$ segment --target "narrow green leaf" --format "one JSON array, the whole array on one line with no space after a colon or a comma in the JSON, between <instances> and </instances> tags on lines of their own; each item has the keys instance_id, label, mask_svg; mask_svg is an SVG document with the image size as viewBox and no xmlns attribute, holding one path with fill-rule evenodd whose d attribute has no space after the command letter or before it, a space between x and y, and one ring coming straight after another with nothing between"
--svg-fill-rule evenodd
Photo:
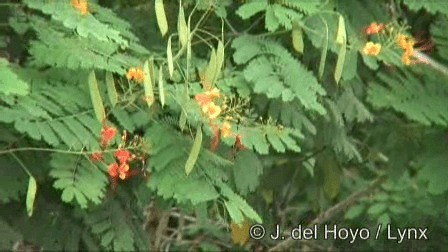
<instances>
[{"instance_id":1,"label":"narrow green leaf","mask_svg":"<svg viewBox=\"0 0 448 252\"><path fill-rule=\"evenodd\" d=\"M325 25L326 31L325 35L323 38L323 45L322 52L320 60L319 68L318 73L319 79L321 79L323 75L325 68L325 66L327 54L329 43L328 30L328 26L326 22L325 21Z\"/></svg>"},{"instance_id":2,"label":"narrow green leaf","mask_svg":"<svg viewBox=\"0 0 448 252\"><path fill-rule=\"evenodd\" d=\"M345 22L343 16L339 16L338 27L336 38L336 43L341 44L345 44L346 42L346 31Z\"/></svg>"},{"instance_id":3,"label":"narrow green leaf","mask_svg":"<svg viewBox=\"0 0 448 252\"><path fill-rule=\"evenodd\" d=\"M106 85L109 99L111 103L112 107L115 107L118 102L118 97L117 90L116 90L113 76L111 72L106 72Z\"/></svg>"},{"instance_id":4,"label":"narrow green leaf","mask_svg":"<svg viewBox=\"0 0 448 252\"><path fill-rule=\"evenodd\" d=\"M216 69L217 61L216 52L214 48L212 48L212 53L211 51L209 63L206 69L205 75L206 79L211 83L209 84L213 86L213 81L215 77L216 73Z\"/></svg>"},{"instance_id":5,"label":"narrow green leaf","mask_svg":"<svg viewBox=\"0 0 448 252\"><path fill-rule=\"evenodd\" d=\"M186 162L185 167L185 171L187 175L189 175L193 169L199 155L201 147L202 141L202 131L201 127L199 127L196 134L195 139L193 144L192 149Z\"/></svg>"},{"instance_id":6,"label":"narrow green leaf","mask_svg":"<svg viewBox=\"0 0 448 252\"><path fill-rule=\"evenodd\" d=\"M337 63L336 64L334 76L336 83L339 83L339 81L342 75L344 63L345 63L346 53L346 47L345 43L343 44L342 44L339 50L338 55Z\"/></svg>"},{"instance_id":7,"label":"narrow green leaf","mask_svg":"<svg viewBox=\"0 0 448 252\"><path fill-rule=\"evenodd\" d=\"M172 78L174 70L174 65L171 44L171 35L168 40L167 47L167 61L168 67L170 78Z\"/></svg>"},{"instance_id":8,"label":"narrow green leaf","mask_svg":"<svg viewBox=\"0 0 448 252\"><path fill-rule=\"evenodd\" d=\"M30 176L29 181L26 199L26 207L28 216L31 217L33 213L34 207L34 203L37 190L37 184L34 178L35 177Z\"/></svg>"},{"instance_id":9,"label":"narrow green leaf","mask_svg":"<svg viewBox=\"0 0 448 252\"><path fill-rule=\"evenodd\" d=\"M89 75L88 80L90 94L92 102L97 119L101 122L105 119L105 112L102 99L99 91L98 84L96 79L95 72L92 70Z\"/></svg>"},{"instance_id":10,"label":"narrow green leaf","mask_svg":"<svg viewBox=\"0 0 448 252\"><path fill-rule=\"evenodd\" d=\"M180 0L179 7L179 11L177 27L179 36L179 40L181 44L182 48L183 47L187 46L187 43L189 35L189 30L186 23L185 18L184 11L182 6L182 2Z\"/></svg>"},{"instance_id":11,"label":"narrow green leaf","mask_svg":"<svg viewBox=\"0 0 448 252\"><path fill-rule=\"evenodd\" d=\"M187 66L191 60L191 41L190 37L187 41ZM187 30L190 31L191 31L191 14L188 20Z\"/></svg>"},{"instance_id":12,"label":"narrow green leaf","mask_svg":"<svg viewBox=\"0 0 448 252\"><path fill-rule=\"evenodd\" d=\"M346 30L344 18L341 16L339 16L338 29L336 39L336 43L341 45L339 46L341 46L338 52L338 57L335 69L334 77L337 84L338 84L341 77L342 76L343 68L345 61L347 49L346 48Z\"/></svg>"},{"instance_id":13,"label":"narrow green leaf","mask_svg":"<svg viewBox=\"0 0 448 252\"><path fill-rule=\"evenodd\" d=\"M165 102L164 82L163 73L163 69L162 64L159 69L158 87L159 89L159 96L162 107L164 106Z\"/></svg>"},{"instance_id":14,"label":"narrow green leaf","mask_svg":"<svg viewBox=\"0 0 448 252\"><path fill-rule=\"evenodd\" d=\"M187 116L184 111L181 111L181 113L179 119L179 127L181 130L182 131L184 130L187 122Z\"/></svg>"},{"instance_id":15,"label":"narrow green leaf","mask_svg":"<svg viewBox=\"0 0 448 252\"><path fill-rule=\"evenodd\" d=\"M163 0L155 0L155 10L157 22L159 28L163 38L167 32L168 30L168 25L165 11L164 6Z\"/></svg>"},{"instance_id":16,"label":"narrow green leaf","mask_svg":"<svg viewBox=\"0 0 448 252\"><path fill-rule=\"evenodd\" d=\"M224 63L224 58L225 54L224 49L224 44L220 41L219 40L216 54L216 72L212 81L212 83L216 82L221 72L222 67Z\"/></svg>"},{"instance_id":17,"label":"narrow green leaf","mask_svg":"<svg viewBox=\"0 0 448 252\"><path fill-rule=\"evenodd\" d=\"M149 69L153 68L153 63L151 58L150 63L147 61L149 60L145 61L143 69L145 77L144 79L144 83L145 99L147 103L149 108L150 108L154 101L153 83L154 79L153 75L155 74Z\"/></svg>"},{"instance_id":18,"label":"narrow green leaf","mask_svg":"<svg viewBox=\"0 0 448 252\"><path fill-rule=\"evenodd\" d=\"M327 196L332 199L338 195L340 190L340 175L337 167L328 162L323 166L324 172L324 186L323 184L324 191Z\"/></svg>"},{"instance_id":19,"label":"narrow green leaf","mask_svg":"<svg viewBox=\"0 0 448 252\"><path fill-rule=\"evenodd\" d=\"M293 27L291 35L292 37L292 42L294 50L299 53L302 54L304 49L303 35L302 30L298 23L297 22L293 22Z\"/></svg>"}]
</instances>

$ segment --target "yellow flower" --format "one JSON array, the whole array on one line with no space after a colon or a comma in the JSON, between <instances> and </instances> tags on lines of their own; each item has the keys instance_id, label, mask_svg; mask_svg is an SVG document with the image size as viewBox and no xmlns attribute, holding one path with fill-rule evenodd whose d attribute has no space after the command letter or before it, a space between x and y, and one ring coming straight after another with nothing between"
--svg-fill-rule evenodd
<instances>
[{"instance_id":1,"label":"yellow flower","mask_svg":"<svg viewBox=\"0 0 448 252\"><path fill-rule=\"evenodd\" d=\"M407 66L409 66L411 63L411 57L405 53L404 53L402 57L401 58L401 62Z\"/></svg>"},{"instance_id":2,"label":"yellow flower","mask_svg":"<svg viewBox=\"0 0 448 252\"><path fill-rule=\"evenodd\" d=\"M365 55L376 56L380 53L381 49L381 44L377 43L369 42L367 42L362 51Z\"/></svg>"},{"instance_id":3,"label":"yellow flower","mask_svg":"<svg viewBox=\"0 0 448 252\"><path fill-rule=\"evenodd\" d=\"M230 137L232 134L231 130L231 126L228 122L224 122L221 129L221 136L224 138Z\"/></svg>"},{"instance_id":4,"label":"yellow flower","mask_svg":"<svg viewBox=\"0 0 448 252\"><path fill-rule=\"evenodd\" d=\"M126 75L126 76L128 80L133 80L138 83L142 83L144 80L144 74L143 70L139 67L133 67L129 69Z\"/></svg>"},{"instance_id":5,"label":"yellow flower","mask_svg":"<svg viewBox=\"0 0 448 252\"><path fill-rule=\"evenodd\" d=\"M218 117L221 112L221 108L218 106L213 103L215 102L209 102L202 107L202 111L210 118L208 119L213 119L217 117Z\"/></svg>"},{"instance_id":6,"label":"yellow flower","mask_svg":"<svg viewBox=\"0 0 448 252\"><path fill-rule=\"evenodd\" d=\"M88 7L87 0L71 0L71 5L80 12L83 16L88 14Z\"/></svg>"},{"instance_id":7,"label":"yellow flower","mask_svg":"<svg viewBox=\"0 0 448 252\"><path fill-rule=\"evenodd\" d=\"M207 91L204 93L212 99L218 98L220 97L220 93L219 89L215 88L211 89L213 90Z\"/></svg>"},{"instance_id":8,"label":"yellow flower","mask_svg":"<svg viewBox=\"0 0 448 252\"><path fill-rule=\"evenodd\" d=\"M396 42L400 48L404 50L404 52L401 60L404 65L410 65L411 63L411 58L413 55L414 51L414 47L415 41L411 38L408 36L401 34L400 33L397 37Z\"/></svg>"}]
</instances>

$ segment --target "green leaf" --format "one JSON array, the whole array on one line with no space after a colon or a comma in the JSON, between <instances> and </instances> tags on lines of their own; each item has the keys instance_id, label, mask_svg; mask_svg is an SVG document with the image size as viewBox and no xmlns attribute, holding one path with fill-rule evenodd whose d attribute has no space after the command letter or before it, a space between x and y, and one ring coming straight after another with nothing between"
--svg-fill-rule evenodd
<instances>
[{"instance_id":1,"label":"green leaf","mask_svg":"<svg viewBox=\"0 0 448 252\"><path fill-rule=\"evenodd\" d=\"M154 81L152 80L156 79L154 77L153 60L152 59L149 61L145 61L143 69L145 77L143 82L144 86L145 95L145 99L147 103L149 108L150 108L154 101L154 93L153 89Z\"/></svg>"},{"instance_id":2,"label":"green leaf","mask_svg":"<svg viewBox=\"0 0 448 252\"><path fill-rule=\"evenodd\" d=\"M160 102L162 106L163 108L165 104L165 96L164 85L163 68L164 67L160 66L159 71L158 81L159 95Z\"/></svg>"},{"instance_id":3,"label":"green leaf","mask_svg":"<svg viewBox=\"0 0 448 252\"><path fill-rule=\"evenodd\" d=\"M361 204L353 206L345 213L344 218L351 220L355 219L363 213L365 209L365 205Z\"/></svg>"},{"instance_id":4,"label":"green leaf","mask_svg":"<svg viewBox=\"0 0 448 252\"><path fill-rule=\"evenodd\" d=\"M218 46L216 52L216 74L215 72L213 83L215 83L221 72L222 66L223 68L225 52L224 51L224 44L219 39L218 44Z\"/></svg>"},{"instance_id":5,"label":"green leaf","mask_svg":"<svg viewBox=\"0 0 448 252\"><path fill-rule=\"evenodd\" d=\"M168 24L165 11L164 6L163 0L155 0L155 10L158 27L159 27L162 37L168 32Z\"/></svg>"},{"instance_id":6,"label":"green leaf","mask_svg":"<svg viewBox=\"0 0 448 252\"><path fill-rule=\"evenodd\" d=\"M345 61L347 49L346 48L346 31L344 18L341 15L339 18L338 30L336 39L336 43L340 44L340 47L337 56L337 62L336 64L334 76L336 83L338 83L341 78Z\"/></svg>"},{"instance_id":7,"label":"green leaf","mask_svg":"<svg viewBox=\"0 0 448 252\"><path fill-rule=\"evenodd\" d=\"M268 1L266 0L258 0L256 1L252 1L248 2L241 6L239 8L236 12L242 19L247 19L260 12L266 10L266 9L268 6Z\"/></svg>"},{"instance_id":8,"label":"green leaf","mask_svg":"<svg viewBox=\"0 0 448 252\"><path fill-rule=\"evenodd\" d=\"M179 36L179 40L181 44L182 47L188 46L187 45L189 38L189 30L187 25L185 19L184 11L182 6L182 2L179 2L179 11L177 27Z\"/></svg>"},{"instance_id":9,"label":"green leaf","mask_svg":"<svg viewBox=\"0 0 448 252\"><path fill-rule=\"evenodd\" d=\"M26 199L26 207L28 216L30 217L33 215L34 207L34 203L37 190L37 184L35 179L33 178L35 177L30 176L29 181Z\"/></svg>"},{"instance_id":10,"label":"green leaf","mask_svg":"<svg viewBox=\"0 0 448 252\"><path fill-rule=\"evenodd\" d=\"M8 61L2 58L0 58L0 93L3 93L7 95L13 94L14 95L27 95L29 92L29 88L28 84L19 78L12 70L9 65Z\"/></svg>"},{"instance_id":11,"label":"green leaf","mask_svg":"<svg viewBox=\"0 0 448 252\"><path fill-rule=\"evenodd\" d=\"M191 151L188 157L187 161L185 165L185 171L187 175L189 175L193 169L195 165L199 155L202 143L202 130L200 126L197 130L196 134Z\"/></svg>"},{"instance_id":12,"label":"green leaf","mask_svg":"<svg viewBox=\"0 0 448 252\"><path fill-rule=\"evenodd\" d=\"M97 81L95 76L95 72L91 71L88 78L89 89L92 102L97 119L101 122L103 122L105 118L105 113L103 104L101 96L99 90Z\"/></svg>"},{"instance_id":13,"label":"green leaf","mask_svg":"<svg viewBox=\"0 0 448 252\"><path fill-rule=\"evenodd\" d=\"M172 53L171 36L170 36L168 40L167 47L167 61L168 67L170 78L174 77L173 76L174 68L173 56Z\"/></svg>"},{"instance_id":14,"label":"green leaf","mask_svg":"<svg viewBox=\"0 0 448 252\"><path fill-rule=\"evenodd\" d=\"M110 102L111 102L112 107L115 107L118 101L118 96L117 91L115 87L114 79L112 73L108 72L106 72L106 82L107 90Z\"/></svg>"},{"instance_id":15,"label":"green leaf","mask_svg":"<svg viewBox=\"0 0 448 252\"><path fill-rule=\"evenodd\" d=\"M320 80L322 78L324 73L326 60L329 43L329 35L328 26L326 22L327 21L323 21L325 25L325 36L322 37L322 42L323 46L321 54L321 56L319 65L318 76Z\"/></svg>"},{"instance_id":16,"label":"green leaf","mask_svg":"<svg viewBox=\"0 0 448 252\"><path fill-rule=\"evenodd\" d=\"M301 54L303 54L304 46L302 29L301 28L297 22L293 22L293 26L291 34L293 47L295 51Z\"/></svg>"},{"instance_id":17,"label":"green leaf","mask_svg":"<svg viewBox=\"0 0 448 252\"><path fill-rule=\"evenodd\" d=\"M383 202L379 202L371 206L367 211L368 214L373 216L377 216L382 213L387 209L387 203Z\"/></svg>"},{"instance_id":18,"label":"green leaf","mask_svg":"<svg viewBox=\"0 0 448 252\"><path fill-rule=\"evenodd\" d=\"M235 162L233 168L233 173L236 187L242 195L246 195L247 193L255 191L255 190L259 184L259 178L262 174L263 170L263 167L261 163L258 158L253 152L245 150L246 151L241 151L236 155Z\"/></svg>"},{"instance_id":19,"label":"green leaf","mask_svg":"<svg viewBox=\"0 0 448 252\"><path fill-rule=\"evenodd\" d=\"M322 164L323 165L324 175L324 181L323 188L326 195L331 199L335 198L339 193L340 189L340 173L338 170L337 166L336 166L330 161L327 162Z\"/></svg>"}]
</instances>

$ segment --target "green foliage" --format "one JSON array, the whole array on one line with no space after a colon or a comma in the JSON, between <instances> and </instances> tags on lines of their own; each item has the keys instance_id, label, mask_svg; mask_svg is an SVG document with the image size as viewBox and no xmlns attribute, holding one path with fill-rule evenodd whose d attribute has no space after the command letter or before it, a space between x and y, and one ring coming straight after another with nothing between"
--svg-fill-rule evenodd
<instances>
[{"instance_id":1,"label":"green foliage","mask_svg":"<svg viewBox=\"0 0 448 252\"><path fill-rule=\"evenodd\" d=\"M409 118L425 125L431 125L432 123L437 125L446 126L448 122L448 111L446 105L446 96L448 93L448 88L443 79L439 77L438 73L432 72L431 74L426 73L420 78L408 71L404 71L401 73L397 73L393 76L382 74L378 74L378 80L387 85L384 86L379 83L372 85L368 92L368 99L373 105L382 108L391 107L397 111L403 113Z\"/></svg>"},{"instance_id":2,"label":"green foliage","mask_svg":"<svg viewBox=\"0 0 448 252\"><path fill-rule=\"evenodd\" d=\"M261 250L286 251L296 248L300 250L415 250L415 241L399 243L385 239L385 227L429 227L430 240L418 244L421 250L439 251L445 249L448 232L447 187L443 180L447 177L448 69L447 5L442 1L254 0L239 1L198 0L166 1L76 1L22 0L0 5L0 145L0 249L19 251L70 251ZM332 224L336 219L340 227L381 228L382 236L378 239L349 241L330 239L291 244L288 237L279 241L249 239L246 244L235 245L234 224L266 224L266 231L277 223L286 231L294 225ZM414 51L397 43L398 34L415 35ZM382 44L379 55L369 55L364 49L367 42ZM366 34L366 28L376 21L381 27L378 34ZM434 42L434 52L422 52L426 40ZM244 241L247 234L241 231L237 240ZM403 64L407 56L412 64Z\"/></svg>"},{"instance_id":3,"label":"green foliage","mask_svg":"<svg viewBox=\"0 0 448 252\"><path fill-rule=\"evenodd\" d=\"M303 106L307 109L313 110L321 114L325 113L323 106L316 100L320 96L325 95L325 91L318 83L315 77L283 47L277 42L270 40L262 40L248 36L242 36L234 40L232 46L236 51L234 55L235 62L239 64L249 63L244 72L244 76L246 80L252 83L254 92L266 94L268 98L276 98L281 97L283 101L290 101L297 97Z\"/></svg>"},{"instance_id":4,"label":"green foliage","mask_svg":"<svg viewBox=\"0 0 448 252\"><path fill-rule=\"evenodd\" d=\"M2 79L0 83L0 92L6 95L14 94L19 95L24 95L28 94L29 90L29 88L26 82L22 81L12 70L9 65L7 61L1 58L0 59L0 74L2 77Z\"/></svg>"},{"instance_id":5,"label":"green foliage","mask_svg":"<svg viewBox=\"0 0 448 252\"><path fill-rule=\"evenodd\" d=\"M292 0L287 0L277 1L280 3L275 3L271 4L268 0L251 0L244 4L237 10L237 14L243 19L248 19L260 12L265 12L265 26L268 31L273 31L277 30L280 26L286 29L292 29L292 21L303 18L303 14L312 14L318 11L318 7L322 4L322 1L318 0L299 2Z\"/></svg>"},{"instance_id":6,"label":"green foliage","mask_svg":"<svg viewBox=\"0 0 448 252\"><path fill-rule=\"evenodd\" d=\"M68 157L58 154L53 154L50 163L52 169L49 175L57 180L53 183L54 188L62 190L62 194L61 197L62 201L69 203L75 200L81 208L87 208L89 202L96 204L102 203L101 202L105 192L107 181L106 177L99 168L91 164L87 158L82 156L76 157L77 156Z\"/></svg>"},{"instance_id":7,"label":"green foliage","mask_svg":"<svg viewBox=\"0 0 448 252\"><path fill-rule=\"evenodd\" d=\"M98 144L97 139L102 125L94 119L91 103L88 92L85 87L81 88L74 85L69 85L63 84L63 80L58 80L56 75L53 79L52 74L58 74L58 72L49 71L45 74L34 72L25 72L22 74L29 74L31 78L28 80L35 86L35 90L28 96L14 98L8 98L3 101L7 104L0 106L0 112L2 115L0 122L13 123L18 131L27 135L33 139L38 140L42 140L53 146L58 146L62 144L75 149L79 150L85 146L90 149L98 149Z\"/></svg>"}]
</instances>

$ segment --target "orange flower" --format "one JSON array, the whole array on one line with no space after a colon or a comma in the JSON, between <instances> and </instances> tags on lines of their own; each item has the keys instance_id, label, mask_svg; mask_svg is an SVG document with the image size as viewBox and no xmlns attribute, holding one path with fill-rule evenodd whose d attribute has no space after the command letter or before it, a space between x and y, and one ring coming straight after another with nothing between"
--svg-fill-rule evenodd
<instances>
[{"instance_id":1,"label":"orange flower","mask_svg":"<svg viewBox=\"0 0 448 252\"><path fill-rule=\"evenodd\" d=\"M221 136L224 138L230 137L232 134L231 130L231 126L228 122L224 122L221 129Z\"/></svg>"},{"instance_id":2,"label":"orange flower","mask_svg":"<svg viewBox=\"0 0 448 252\"><path fill-rule=\"evenodd\" d=\"M126 163L121 164L118 168L118 171L120 179L125 180L128 175L129 170L130 168L128 164Z\"/></svg>"},{"instance_id":3,"label":"orange flower","mask_svg":"<svg viewBox=\"0 0 448 252\"><path fill-rule=\"evenodd\" d=\"M411 63L411 57L413 56L414 52L414 48L415 42L411 37L401 34L399 34L396 39L396 42L400 48L404 50L404 51L401 61L402 59L403 64L408 65L412 64Z\"/></svg>"},{"instance_id":4,"label":"orange flower","mask_svg":"<svg viewBox=\"0 0 448 252\"><path fill-rule=\"evenodd\" d=\"M212 101L210 97L210 96L206 95L208 94L204 94L200 93L202 94L196 94L195 97L196 102L200 105L199 106L203 107L204 106Z\"/></svg>"},{"instance_id":5,"label":"orange flower","mask_svg":"<svg viewBox=\"0 0 448 252\"><path fill-rule=\"evenodd\" d=\"M376 56L380 53L381 49L381 44L377 43L369 42L368 41L362 50L362 51L365 55Z\"/></svg>"},{"instance_id":6,"label":"orange flower","mask_svg":"<svg viewBox=\"0 0 448 252\"><path fill-rule=\"evenodd\" d=\"M406 35L400 34L399 34L396 39L396 42L399 46L401 48L404 50L408 50L407 49L414 46L415 42L413 39Z\"/></svg>"},{"instance_id":7,"label":"orange flower","mask_svg":"<svg viewBox=\"0 0 448 252\"><path fill-rule=\"evenodd\" d=\"M215 102L210 102L202 107L202 111L210 118L208 119L213 119L217 117L221 112L221 108L218 106L213 103Z\"/></svg>"},{"instance_id":8,"label":"orange flower","mask_svg":"<svg viewBox=\"0 0 448 252\"><path fill-rule=\"evenodd\" d=\"M128 177L130 168L128 164L126 163L119 165L117 163L113 163L108 166L108 173L111 178L116 178L118 177L123 180L127 178Z\"/></svg>"},{"instance_id":9,"label":"orange flower","mask_svg":"<svg viewBox=\"0 0 448 252\"><path fill-rule=\"evenodd\" d=\"M139 67L133 67L129 69L126 75L127 79L129 80L133 80L138 83L143 83L145 77L144 74L143 70Z\"/></svg>"},{"instance_id":10,"label":"orange flower","mask_svg":"<svg viewBox=\"0 0 448 252\"><path fill-rule=\"evenodd\" d=\"M90 160L94 162L99 162L103 160L103 156L102 153L98 152L94 152L96 153L92 153L90 157Z\"/></svg>"},{"instance_id":11,"label":"orange flower","mask_svg":"<svg viewBox=\"0 0 448 252\"><path fill-rule=\"evenodd\" d=\"M115 156L118 160L120 164L124 164L128 161L131 156L131 153L129 151L125 150L119 150L115 152Z\"/></svg>"},{"instance_id":12,"label":"orange flower","mask_svg":"<svg viewBox=\"0 0 448 252\"><path fill-rule=\"evenodd\" d=\"M88 11L88 5L87 0L71 0L71 4L73 7L74 8L80 12L83 16L87 15Z\"/></svg>"},{"instance_id":13,"label":"orange flower","mask_svg":"<svg viewBox=\"0 0 448 252\"><path fill-rule=\"evenodd\" d=\"M113 139L116 134L117 130L113 127L109 127L106 125L104 125L101 131L101 146L105 147L106 146L107 146L112 139Z\"/></svg>"},{"instance_id":14,"label":"orange flower","mask_svg":"<svg viewBox=\"0 0 448 252\"><path fill-rule=\"evenodd\" d=\"M385 26L383 25L385 24L379 24L375 22L372 22L365 30L365 34L370 35L377 34L383 30Z\"/></svg>"},{"instance_id":15,"label":"orange flower","mask_svg":"<svg viewBox=\"0 0 448 252\"><path fill-rule=\"evenodd\" d=\"M108 173L110 177L114 178L118 176L118 169L119 167L117 163L113 163L108 166Z\"/></svg>"}]
</instances>

